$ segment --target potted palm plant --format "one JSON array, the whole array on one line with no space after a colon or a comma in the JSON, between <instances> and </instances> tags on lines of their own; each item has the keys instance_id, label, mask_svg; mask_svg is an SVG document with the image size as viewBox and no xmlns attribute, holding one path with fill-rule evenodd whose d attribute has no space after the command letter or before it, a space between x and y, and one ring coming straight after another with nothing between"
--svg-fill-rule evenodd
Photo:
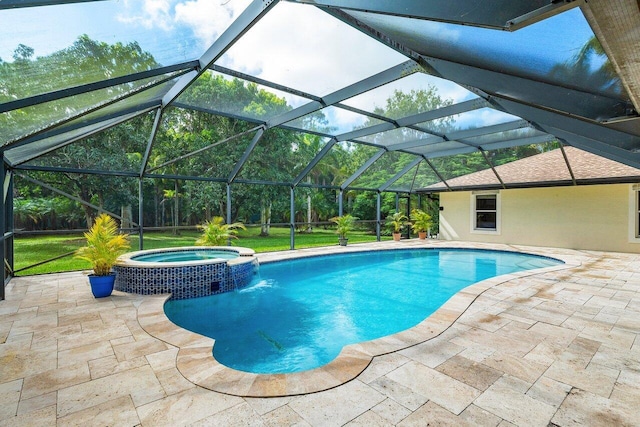
<instances>
[{"instance_id":1,"label":"potted palm plant","mask_svg":"<svg viewBox=\"0 0 640 427\"><path fill-rule=\"evenodd\" d=\"M347 235L353 228L355 222L357 218L349 214L345 214L347 215L338 216L331 218L330 217L330 221L336 224L336 232L339 238L339 244L342 246L346 246L348 241Z\"/></svg>"},{"instance_id":2,"label":"potted palm plant","mask_svg":"<svg viewBox=\"0 0 640 427\"><path fill-rule=\"evenodd\" d=\"M413 231L418 233L419 239L425 240L427 233L433 224L431 216L426 212L420 209L413 209L410 216Z\"/></svg>"},{"instance_id":3,"label":"potted palm plant","mask_svg":"<svg viewBox=\"0 0 640 427\"><path fill-rule=\"evenodd\" d=\"M94 297L99 298L108 296L112 294L115 278L115 273L111 270L118 256L125 252L130 248L129 235L119 233L117 223L112 217L104 213L97 217L89 231L84 233L86 241L86 246L79 248L76 252L75 257L90 262L94 273L89 275L89 280Z\"/></svg>"},{"instance_id":4,"label":"potted palm plant","mask_svg":"<svg viewBox=\"0 0 640 427\"><path fill-rule=\"evenodd\" d=\"M207 221L202 225L198 226L203 232L200 238L196 240L196 245L205 246L220 246L225 245L233 239L237 239L238 229L246 230L246 227L240 222L230 224L226 224L224 218L219 216L214 216L211 221Z\"/></svg>"},{"instance_id":5,"label":"potted palm plant","mask_svg":"<svg viewBox=\"0 0 640 427\"><path fill-rule=\"evenodd\" d=\"M407 220L408 220L407 216L400 212L396 212L393 214L388 216L386 220L387 221L387 225L391 227L392 229L393 238L395 241L399 241L401 236L401 231L404 226L408 224Z\"/></svg>"}]
</instances>

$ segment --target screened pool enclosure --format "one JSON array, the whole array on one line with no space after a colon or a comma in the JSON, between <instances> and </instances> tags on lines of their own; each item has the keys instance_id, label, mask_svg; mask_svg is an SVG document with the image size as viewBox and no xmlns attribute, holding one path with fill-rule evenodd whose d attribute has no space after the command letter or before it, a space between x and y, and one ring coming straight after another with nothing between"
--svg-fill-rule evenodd
<instances>
[{"instance_id":1,"label":"screened pool enclosure","mask_svg":"<svg viewBox=\"0 0 640 427\"><path fill-rule=\"evenodd\" d=\"M433 202L432 191L456 191L447 181L476 171L490 170L496 188L637 181L637 175L591 179L573 166L563 147L570 146L640 169L640 4L635 0L544 0L456 1L310 0L148 1L0 0L0 138L3 156L4 195L2 203L4 282L14 275L14 238L22 232L85 228L97 211L105 211L122 220L123 227L143 238L149 228L193 226L215 215L263 227L268 224L289 227L292 249L297 232L326 224L330 217L351 212L379 240L386 214ZM562 151L569 177L563 182L505 182L494 167L549 150Z\"/></svg>"}]
</instances>

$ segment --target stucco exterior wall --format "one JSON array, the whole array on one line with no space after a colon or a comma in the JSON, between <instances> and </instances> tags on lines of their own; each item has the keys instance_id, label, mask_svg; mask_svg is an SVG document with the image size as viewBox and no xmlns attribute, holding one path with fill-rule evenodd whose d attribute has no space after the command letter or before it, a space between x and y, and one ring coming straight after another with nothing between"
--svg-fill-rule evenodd
<instances>
[{"instance_id":1,"label":"stucco exterior wall","mask_svg":"<svg viewBox=\"0 0 640 427\"><path fill-rule=\"evenodd\" d=\"M500 190L499 231L495 234L482 234L472 230L472 192L440 193L440 206L444 208L440 213L440 239L556 247L579 249L640 253L640 239L634 238L635 221L634 217L635 201L629 184L615 184L610 185Z\"/></svg>"}]
</instances>

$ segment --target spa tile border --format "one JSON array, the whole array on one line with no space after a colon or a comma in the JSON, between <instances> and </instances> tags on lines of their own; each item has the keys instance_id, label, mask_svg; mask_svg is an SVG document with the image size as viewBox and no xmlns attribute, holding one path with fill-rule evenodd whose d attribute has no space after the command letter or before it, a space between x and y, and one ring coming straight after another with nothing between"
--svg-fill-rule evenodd
<instances>
[{"instance_id":1,"label":"spa tile border","mask_svg":"<svg viewBox=\"0 0 640 427\"><path fill-rule=\"evenodd\" d=\"M238 247L202 246L167 248L133 252L121 255L114 266L116 274L115 289L124 292L144 295L171 294L174 299L184 299L202 297L231 291L235 289L244 287L250 283L258 266L258 261L253 250L249 248ZM138 255L158 254L175 252L211 251L211 250L237 254L238 258L228 259L209 259L171 262L146 262L134 260Z\"/></svg>"},{"instance_id":2,"label":"spa tile border","mask_svg":"<svg viewBox=\"0 0 640 427\"><path fill-rule=\"evenodd\" d=\"M499 284L519 278L560 270L574 268L581 264L576 257L552 250L536 251L534 247L523 250L510 246L490 245L485 249L500 250L532 254L559 259L566 264L519 272L495 277L473 284L457 293L429 317L414 327L396 334L365 342L346 346L334 360L322 367L298 373L269 375L248 373L232 369L221 364L213 357L212 353L215 340L186 330L174 324L166 317L163 307L170 294L146 296L138 309L138 322L147 333L179 349L176 364L179 371L186 379L198 386L221 393L244 397L277 397L301 395L331 389L353 380L370 364L374 357L402 350L427 341L439 335L451 326L483 292ZM347 251L331 248L291 251L278 254L271 253L264 257L266 262L336 253L415 248L426 247L400 244L391 249L386 245L375 248L358 249L356 244ZM428 247L444 249L466 248L479 249L477 245L472 246L435 244Z\"/></svg>"}]
</instances>

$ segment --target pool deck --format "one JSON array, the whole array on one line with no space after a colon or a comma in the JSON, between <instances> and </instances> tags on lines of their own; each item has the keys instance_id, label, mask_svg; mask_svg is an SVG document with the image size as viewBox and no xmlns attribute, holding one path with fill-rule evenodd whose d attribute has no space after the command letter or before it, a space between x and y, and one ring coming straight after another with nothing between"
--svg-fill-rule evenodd
<instances>
[{"instance_id":1,"label":"pool deck","mask_svg":"<svg viewBox=\"0 0 640 427\"><path fill-rule=\"evenodd\" d=\"M324 368L290 376L260 376L235 372L216 363L210 355L212 341L179 329L165 319L161 309L164 296L146 297L116 292L111 297L94 300L83 273L54 274L13 279L6 289L6 301L0 301L0 425L132 425L155 426L159 425L354 426L426 425L481 426L640 426L640 254L630 254L412 239L408 241L365 244L258 255L262 262L294 256L360 250L417 247L465 247L524 251L564 259L568 265L490 279L465 289L424 322L404 333L347 348L336 361Z\"/></svg>"}]
</instances>

